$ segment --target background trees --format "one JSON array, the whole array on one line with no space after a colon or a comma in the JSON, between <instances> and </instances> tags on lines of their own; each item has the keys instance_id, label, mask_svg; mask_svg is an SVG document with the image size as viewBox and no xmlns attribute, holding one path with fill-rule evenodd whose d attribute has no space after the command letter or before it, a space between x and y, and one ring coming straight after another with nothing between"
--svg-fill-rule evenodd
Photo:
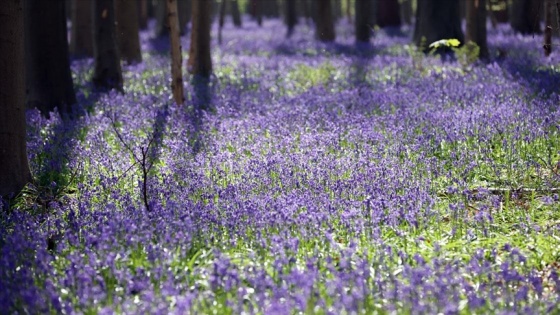
<instances>
[{"instance_id":1,"label":"background trees","mask_svg":"<svg viewBox=\"0 0 560 315\"><path fill-rule=\"evenodd\" d=\"M316 37L318 40L326 42L335 40L336 35L335 35L333 15L331 1L329 0L317 0L316 5L316 14L317 18L315 19L316 27Z\"/></svg>"},{"instance_id":2,"label":"background trees","mask_svg":"<svg viewBox=\"0 0 560 315\"><path fill-rule=\"evenodd\" d=\"M116 39L114 4L114 0L95 0L93 3L94 7L93 11L94 15L93 21L94 33L94 54L95 66L93 78L94 85L98 88L107 89L115 89L123 92L123 82L119 51L118 51Z\"/></svg>"},{"instance_id":3,"label":"background trees","mask_svg":"<svg viewBox=\"0 0 560 315\"><path fill-rule=\"evenodd\" d=\"M467 23L466 42L470 41L476 44L479 48L479 57L486 60L489 56L487 41L487 37L486 22L487 18L486 7L486 0L466 0L466 17Z\"/></svg>"},{"instance_id":4,"label":"background trees","mask_svg":"<svg viewBox=\"0 0 560 315\"><path fill-rule=\"evenodd\" d=\"M65 3L61 1L24 0L25 51L26 102L28 107L37 107L44 115L58 107L59 112L69 112L71 107L76 101L69 64L69 59L65 7Z\"/></svg>"},{"instance_id":5,"label":"background trees","mask_svg":"<svg viewBox=\"0 0 560 315\"><path fill-rule=\"evenodd\" d=\"M461 43L464 42L464 36L461 27L461 21L459 0L417 0L417 7L415 27L413 38L414 43L419 46L425 48L431 43L441 39L458 39Z\"/></svg>"},{"instance_id":6,"label":"background trees","mask_svg":"<svg viewBox=\"0 0 560 315\"><path fill-rule=\"evenodd\" d=\"M70 52L75 55L86 57L93 57L93 44L92 21L92 3L89 1L77 0L73 0L71 7L71 15L72 25L70 47Z\"/></svg>"},{"instance_id":7,"label":"background trees","mask_svg":"<svg viewBox=\"0 0 560 315\"><path fill-rule=\"evenodd\" d=\"M192 0L192 23L191 40L189 52L189 57L187 67L188 71L194 75L209 78L212 71L210 32L211 22L211 2L204 0Z\"/></svg>"},{"instance_id":8,"label":"background trees","mask_svg":"<svg viewBox=\"0 0 560 315\"><path fill-rule=\"evenodd\" d=\"M139 24L137 0L115 0L115 8L116 28L118 48L122 59L127 61L129 64L141 62L142 58L140 46L139 33Z\"/></svg>"},{"instance_id":9,"label":"background trees","mask_svg":"<svg viewBox=\"0 0 560 315\"><path fill-rule=\"evenodd\" d=\"M6 196L12 193L16 194L23 188L25 184L31 181L31 175L28 164L26 149L25 111L24 104L25 100L24 85L24 25L23 0L5 0L0 7L0 64L0 109L1 113L0 118L0 196Z\"/></svg>"}]
</instances>

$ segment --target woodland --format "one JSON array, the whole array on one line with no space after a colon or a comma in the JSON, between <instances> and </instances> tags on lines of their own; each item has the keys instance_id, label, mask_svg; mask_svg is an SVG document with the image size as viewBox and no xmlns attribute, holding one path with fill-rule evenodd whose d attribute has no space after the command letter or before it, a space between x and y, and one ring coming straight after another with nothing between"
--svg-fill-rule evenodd
<instances>
[{"instance_id":1,"label":"woodland","mask_svg":"<svg viewBox=\"0 0 560 315\"><path fill-rule=\"evenodd\" d=\"M560 3L553 0L4 0L0 5L0 314L560 314Z\"/></svg>"}]
</instances>

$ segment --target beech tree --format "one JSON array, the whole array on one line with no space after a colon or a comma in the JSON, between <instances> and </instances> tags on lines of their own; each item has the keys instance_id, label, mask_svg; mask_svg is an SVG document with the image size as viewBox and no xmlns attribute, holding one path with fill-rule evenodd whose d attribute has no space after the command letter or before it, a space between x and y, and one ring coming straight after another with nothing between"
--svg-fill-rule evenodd
<instances>
[{"instance_id":1,"label":"beech tree","mask_svg":"<svg viewBox=\"0 0 560 315\"><path fill-rule=\"evenodd\" d=\"M230 2L231 13L234 26L238 27L242 27L242 22L241 15L239 7L239 4L237 0L229 0ZM225 1L227 0L223 0L221 1Z\"/></svg>"},{"instance_id":2,"label":"beech tree","mask_svg":"<svg viewBox=\"0 0 560 315\"><path fill-rule=\"evenodd\" d=\"M170 28L171 56L172 61L171 66L172 80L172 84L171 84L173 96L175 101L178 105L182 105L184 100L183 83L181 65L182 67L182 61L179 26L177 0L167 0L168 19Z\"/></svg>"},{"instance_id":3,"label":"beech tree","mask_svg":"<svg viewBox=\"0 0 560 315\"><path fill-rule=\"evenodd\" d=\"M371 31L372 25L370 25L368 13L371 12L371 8L372 2L371 0L355 0L355 16L356 14L355 23L355 34L357 42L369 42L370 38Z\"/></svg>"},{"instance_id":4,"label":"beech tree","mask_svg":"<svg viewBox=\"0 0 560 315\"><path fill-rule=\"evenodd\" d=\"M413 11L412 4L412 0L402 0L400 4L400 9L402 21L405 24L410 25L412 22L412 15Z\"/></svg>"},{"instance_id":5,"label":"beech tree","mask_svg":"<svg viewBox=\"0 0 560 315\"><path fill-rule=\"evenodd\" d=\"M317 18L315 19L316 27L316 38L321 41L325 42L334 41L336 36L335 34L333 18L331 0L317 0L316 5L316 14Z\"/></svg>"},{"instance_id":6,"label":"beech tree","mask_svg":"<svg viewBox=\"0 0 560 315\"><path fill-rule=\"evenodd\" d=\"M513 0L510 9L510 22L513 30L522 34L531 34L540 33L540 19L542 16L542 12L541 8L543 4L543 0Z\"/></svg>"},{"instance_id":7,"label":"beech tree","mask_svg":"<svg viewBox=\"0 0 560 315\"><path fill-rule=\"evenodd\" d=\"M400 12L400 8L398 0L377 0L376 13L376 24L381 27L396 26L400 26L401 24Z\"/></svg>"},{"instance_id":8,"label":"beech tree","mask_svg":"<svg viewBox=\"0 0 560 315\"><path fill-rule=\"evenodd\" d=\"M65 5L64 1L24 0L25 55L26 102L28 107L37 108L46 115L57 107L61 113L69 112L72 105L76 103L76 99L70 69L66 22Z\"/></svg>"},{"instance_id":9,"label":"beech tree","mask_svg":"<svg viewBox=\"0 0 560 315\"><path fill-rule=\"evenodd\" d=\"M137 1L135 0L115 0L115 8L117 39L118 46L121 58L129 64L140 63L142 60L139 35L139 25Z\"/></svg>"},{"instance_id":10,"label":"beech tree","mask_svg":"<svg viewBox=\"0 0 560 315\"><path fill-rule=\"evenodd\" d=\"M544 4L545 14L545 23L544 38L544 42L543 47L545 52L545 56L549 56L552 51L552 38L553 30L558 27L557 15L559 19L558 12L557 13L558 8L553 0L545 0Z\"/></svg>"},{"instance_id":11,"label":"beech tree","mask_svg":"<svg viewBox=\"0 0 560 315\"><path fill-rule=\"evenodd\" d=\"M143 30L147 28L148 24L148 0L139 0L137 9L138 9L139 28Z\"/></svg>"},{"instance_id":12,"label":"beech tree","mask_svg":"<svg viewBox=\"0 0 560 315\"><path fill-rule=\"evenodd\" d=\"M0 196L7 196L19 193L26 183L32 180L27 158L26 147L25 98L24 75L24 25L23 0L4 0L0 6L0 54L0 108L2 115L0 115Z\"/></svg>"},{"instance_id":13,"label":"beech tree","mask_svg":"<svg viewBox=\"0 0 560 315\"><path fill-rule=\"evenodd\" d=\"M93 82L95 87L103 89L115 89L123 93L123 80L119 52L117 46L115 24L114 0L93 0L93 11L94 15L93 19L94 33L94 59L95 65L94 69Z\"/></svg>"},{"instance_id":14,"label":"beech tree","mask_svg":"<svg viewBox=\"0 0 560 315\"><path fill-rule=\"evenodd\" d=\"M459 0L418 0L417 5L415 28L413 38L415 44L425 49L433 42L443 39L456 39L463 43L464 41L464 35L461 28L461 24Z\"/></svg>"},{"instance_id":15,"label":"beech tree","mask_svg":"<svg viewBox=\"0 0 560 315\"><path fill-rule=\"evenodd\" d=\"M286 37L290 38L293 34L294 29L297 23L296 1L297 0L286 0L285 4L286 12L285 20L287 27L287 32Z\"/></svg>"},{"instance_id":16,"label":"beech tree","mask_svg":"<svg viewBox=\"0 0 560 315\"><path fill-rule=\"evenodd\" d=\"M205 78L209 78L212 72L211 49L210 33L211 21L211 1L203 0L192 0L192 23L191 38L187 68L189 72L195 76L199 76Z\"/></svg>"},{"instance_id":17,"label":"beech tree","mask_svg":"<svg viewBox=\"0 0 560 315\"><path fill-rule=\"evenodd\" d=\"M74 55L86 57L93 57L93 46L92 23L92 7L91 2L80 0L73 0L71 8L72 8L71 14L72 26L71 32L70 51Z\"/></svg>"},{"instance_id":18,"label":"beech tree","mask_svg":"<svg viewBox=\"0 0 560 315\"><path fill-rule=\"evenodd\" d=\"M466 20L467 24L466 31L466 41L475 43L479 48L479 59L488 59L489 55L487 41L486 16L487 18L486 0L466 0Z\"/></svg>"}]
</instances>

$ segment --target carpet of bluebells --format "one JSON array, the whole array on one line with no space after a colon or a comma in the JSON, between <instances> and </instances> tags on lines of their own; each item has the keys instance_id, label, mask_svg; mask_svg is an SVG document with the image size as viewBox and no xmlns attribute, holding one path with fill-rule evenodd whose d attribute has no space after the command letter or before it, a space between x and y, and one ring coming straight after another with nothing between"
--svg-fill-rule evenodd
<instances>
[{"instance_id":1,"label":"carpet of bluebells","mask_svg":"<svg viewBox=\"0 0 560 315\"><path fill-rule=\"evenodd\" d=\"M0 313L171 314L205 313L222 314L513 314L560 313L560 112L559 107L560 53L543 58L540 37L514 35L506 25L488 31L492 62L474 63L468 52L458 50L454 58L420 54L410 43L411 29L377 30L370 45L355 45L352 25L340 20L336 44L316 43L312 26L301 22L292 39L284 39L285 28L280 20L266 19L262 28L247 19L240 30L226 23L222 44L213 43L214 74L208 86L185 84L187 100L181 108L171 101L168 39L153 39L151 32L142 32L143 64L124 66L125 94L94 92L90 84L93 60L74 60L72 66L79 102L73 119L53 113L47 119L34 110L28 112L28 152L35 183L25 188L9 211L0 211ZM188 35L183 40L183 48L188 47Z\"/></svg>"}]
</instances>

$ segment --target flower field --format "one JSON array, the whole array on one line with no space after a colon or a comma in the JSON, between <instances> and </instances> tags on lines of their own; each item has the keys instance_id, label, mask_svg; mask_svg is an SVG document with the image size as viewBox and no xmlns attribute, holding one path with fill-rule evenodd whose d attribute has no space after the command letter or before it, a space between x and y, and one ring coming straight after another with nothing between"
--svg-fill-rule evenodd
<instances>
[{"instance_id":1,"label":"flower field","mask_svg":"<svg viewBox=\"0 0 560 315\"><path fill-rule=\"evenodd\" d=\"M93 92L90 85L93 60L74 60L72 67L79 100L74 119L66 119L54 113L47 119L34 110L28 112L28 154L37 185L25 188L11 212L0 211L0 313L133 314L560 314L560 95L560 54L543 58L540 38L514 35L508 27L489 28L490 63L471 62L468 52L458 51L454 60L419 53L410 42L410 28L399 31L378 30L370 46L355 46L352 26L345 21L338 23L336 44L316 43L312 26L300 23L291 39L284 39L285 30L281 20L265 20L262 29L247 19L242 30L226 24L222 46L213 41L214 76L208 86L185 84L187 102L180 108L171 101L168 40L153 39L150 32L142 33L143 63L124 67L125 94Z\"/></svg>"}]
</instances>

